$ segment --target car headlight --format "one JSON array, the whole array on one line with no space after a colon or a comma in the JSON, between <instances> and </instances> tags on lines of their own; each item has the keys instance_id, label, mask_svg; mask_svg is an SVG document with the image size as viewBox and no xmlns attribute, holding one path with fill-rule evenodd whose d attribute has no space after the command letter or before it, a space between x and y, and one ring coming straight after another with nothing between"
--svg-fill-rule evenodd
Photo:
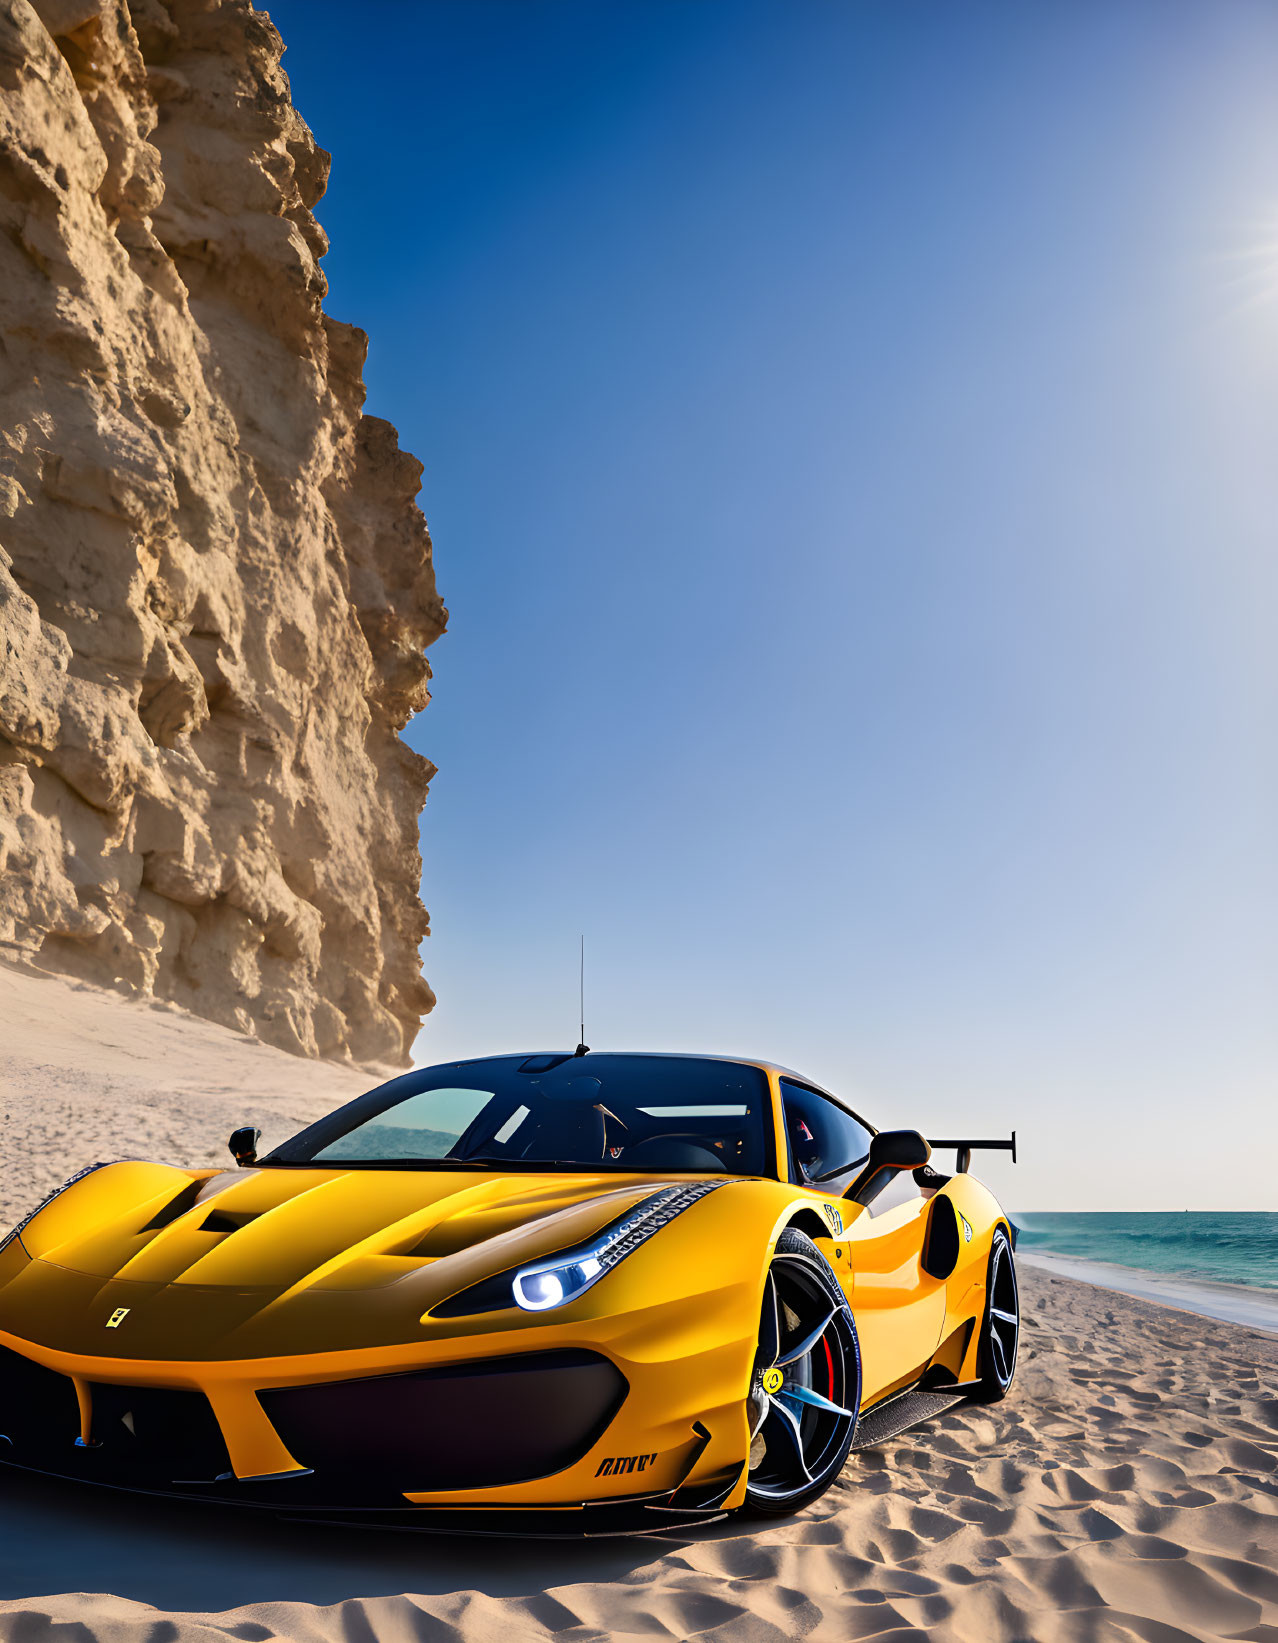
<instances>
[{"instance_id":1,"label":"car headlight","mask_svg":"<svg viewBox=\"0 0 1278 1643\"><path fill-rule=\"evenodd\" d=\"M591 1241L542 1261L521 1267L513 1275L511 1286L515 1303L525 1311L538 1312L566 1304L594 1285L616 1265L694 1203L711 1192L730 1183L723 1180L668 1187L643 1200Z\"/></svg>"},{"instance_id":2,"label":"car headlight","mask_svg":"<svg viewBox=\"0 0 1278 1643\"><path fill-rule=\"evenodd\" d=\"M521 1269L514 1277L512 1287L516 1303L528 1311L539 1311L560 1305L584 1291L604 1270L602 1263L596 1256L590 1255L580 1261Z\"/></svg>"},{"instance_id":3,"label":"car headlight","mask_svg":"<svg viewBox=\"0 0 1278 1643\"><path fill-rule=\"evenodd\" d=\"M13 1227L0 1240L0 1251L4 1250L13 1241L19 1238L22 1232L46 1207L71 1186L95 1171L122 1160L107 1160L90 1165L78 1171L49 1193Z\"/></svg>"}]
</instances>

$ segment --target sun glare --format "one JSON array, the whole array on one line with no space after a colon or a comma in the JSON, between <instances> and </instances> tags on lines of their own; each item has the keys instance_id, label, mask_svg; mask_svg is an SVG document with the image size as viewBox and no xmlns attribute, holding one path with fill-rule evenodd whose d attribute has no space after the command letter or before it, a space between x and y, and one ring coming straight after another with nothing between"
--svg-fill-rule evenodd
<instances>
[{"instance_id":1,"label":"sun glare","mask_svg":"<svg viewBox=\"0 0 1278 1643\"><path fill-rule=\"evenodd\" d=\"M1278 309L1278 210L1254 226L1237 248L1222 255L1221 260L1224 269L1223 288L1229 297L1229 312L1234 315L1262 309Z\"/></svg>"}]
</instances>

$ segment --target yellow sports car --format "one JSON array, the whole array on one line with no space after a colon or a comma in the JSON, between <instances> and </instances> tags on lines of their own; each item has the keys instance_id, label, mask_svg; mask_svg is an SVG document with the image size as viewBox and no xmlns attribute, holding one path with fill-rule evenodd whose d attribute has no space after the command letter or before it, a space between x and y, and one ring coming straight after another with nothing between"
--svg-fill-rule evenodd
<instances>
[{"instance_id":1,"label":"yellow sports car","mask_svg":"<svg viewBox=\"0 0 1278 1643\"><path fill-rule=\"evenodd\" d=\"M482 1058L412 1071L362 1096L259 1159L254 1128L231 1137L235 1168L187 1170L138 1160L91 1165L50 1196L0 1244L0 1458L12 1465L119 1486L353 1519L520 1532L633 1532L706 1521L740 1508L780 1515L810 1503L838 1477L851 1448L878 1441L961 1398L1002 1399L1016 1370L1018 1309L1011 1222L967 1168L971 1148L1011 1142L932 1141L959 1150L953 1177L931 1170L929 1143L914 1131L879 1132L816 1084L768 1063L685 1055L602 1053L579 1051Z\"/></svg>"}]
</instances>

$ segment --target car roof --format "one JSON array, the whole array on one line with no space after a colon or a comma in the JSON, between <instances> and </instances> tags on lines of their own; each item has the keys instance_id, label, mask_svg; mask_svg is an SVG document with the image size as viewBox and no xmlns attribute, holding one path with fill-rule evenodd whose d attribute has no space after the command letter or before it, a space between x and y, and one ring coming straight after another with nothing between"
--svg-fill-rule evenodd
<instances>
[{"instance_id":1,"label":"car roof","mask_svg":"<svg viewBox=\"0 0 1278 1643\"><path fill-rule=\"evenodd\" d=\"M731 1053L715 1054L674 1050L592 1050L580 1058L584 1061L591 1055L623 1055L629 1058L650 1058L715 1061L749 1066L800 1082L820 1091L823 1087L806 1075L772 1061ZM535 1056L574 1058L574 1051L561 1049L532 1049L484 1056L464 1057L440 1063L431 1063L413 1070L426 1071L434 1067L468 1066L490 1062L521 1062Z\"/></svg>"}]
</instances>

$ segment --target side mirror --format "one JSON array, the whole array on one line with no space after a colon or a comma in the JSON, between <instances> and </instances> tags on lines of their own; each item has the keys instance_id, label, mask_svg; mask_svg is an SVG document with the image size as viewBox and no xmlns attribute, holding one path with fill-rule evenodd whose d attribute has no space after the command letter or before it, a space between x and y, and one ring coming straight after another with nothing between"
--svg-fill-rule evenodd
<instances>
[{"instance_id":1,"label":"side mirror","mask_svg":"<svg viewBox=\"0 0 1278 1643\"><path fill-rule=\"evenodd\" d=\"M894 1175L903 1170L913 1170L928 1164L931 1148L919 1132L911 1130L882 1131L873 1137L866 1165L845 1191L844 1198L867 1205L887 1186Z\"/></svg>"},{"instance_id":2,"label":"side mirror","mask_svg":"<svg viewBox=\"0 0 1278 1643\"><path fill-rule=\"evenodd\" d=\"M228 1142L229 1149L238 1166L246 1168L257 1161L257 1145L261 1136L261 1130L247 1125L236 1130L231 1135Z\"/></svg>"}]
</instances>

